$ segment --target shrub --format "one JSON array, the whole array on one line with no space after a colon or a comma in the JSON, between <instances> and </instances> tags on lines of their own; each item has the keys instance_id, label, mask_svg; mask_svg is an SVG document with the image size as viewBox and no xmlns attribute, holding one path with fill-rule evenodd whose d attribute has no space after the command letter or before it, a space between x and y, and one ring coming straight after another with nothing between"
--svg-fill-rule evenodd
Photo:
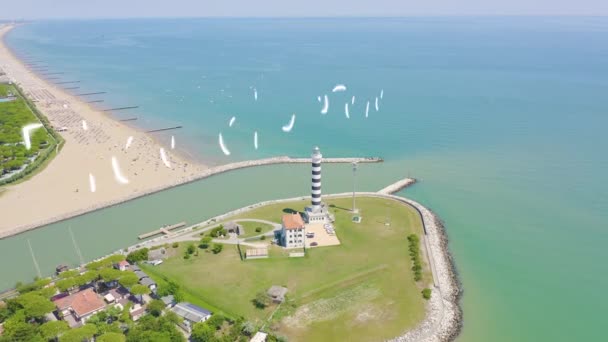
<instances>
[{"instance_id":1,"label":"shrub","mask_svg":"<svg viewBox=\"0 0 608 342\"><path fill-rule=\"evenodd\" d=\"M262 231L262 228L260 227L256 227L255 230L255 232L259 232L258 233Z\"/></svg>"},{"instance_id":2,"label":"shrub","mask_svg":"<svg viewBox=\"0 0 608 342\"><path fill-rule=\"evenodd\" d=\"M409 253L413 263L412 270L414 273L414 281L418 281L422 280L422 264L420 258L420 252L419 239L417 235L412 234L407 237L409 244Z\"/></svg>"},{"instance_id":3,"label":"shrub","mask_svg":"<svg viewBox=\"0 0 608 342\"><path fill-rule=\"evenodd\" d=\"M129 263L134 264L140 261L144 261L148 259L148 248L143 248L132 252L128 254L126 259Z\"/></svg>"},{"instance_id":4,"label":"shrub","mask_svg":"<svg viewBox=\"0 0 608 342\"><path fill-rule=\"evenodd\" d=\"M264 235L260 237L260 240L265 240L266 238L266 236Z\"/></svg>"},{"instance_id":5,"label":"shrub","mask_svg":"<svg viewBox=\"0 0 608 342\"><path fill-rule=\"evenodd\" d=\"M256 294L256 296L253 300L254 305L258 308L263 309L267 307L270 303L270 300L268 296L262 291L261 291Z\"/></svg>"},{"instance_id":6,"label":"shrub","mask_svg":"<svg viewBox=\"0 0 608 342\"><path fill-rule=\"evenodd\" d=\"M223 249L223 245L221 244L214 244L212 250L213 253L216 254L220 253Z\"/></svg>"},{"instance_id":7,"label":"shrub","mask_svg":"<svg viewBox=\"0 0 608 342\"><path fill-rule=\"evenodd\" d=\"M207 249L209 246L212 240L212 238L208 236L201 238L199 245L199 248L203 249Z\"/></svg>"},{"instance_id":8,"label":"shrub","mask_svg":"<svg viewBox=\"0 0 608 342\"><path fill-rule=\"evenodd\" d=\"M430 288L426 288L422 290L422 295L424 299L429 300L431 297L431 290Z\"/></svg>"},{"instance_id":9,"label":"shrub","mask_svg":"<svg viewBox=\"0 0 608 342\"><path fill-rule=\"evenodd\" d=\"M196 250L196 248L194 244L189 244L186 251L189 254L193 254Z\"/></svg>"},{"instance_id":10,"label":"shrub","mask_svg":"<svg viewBox=\"0 0 608 342\"><path fill-rule=\"evenodd\" d=\"M172 248L178 248L179 247L179 243L178 242L174 242L172 245Z\"/></svg>"}]
</instances>

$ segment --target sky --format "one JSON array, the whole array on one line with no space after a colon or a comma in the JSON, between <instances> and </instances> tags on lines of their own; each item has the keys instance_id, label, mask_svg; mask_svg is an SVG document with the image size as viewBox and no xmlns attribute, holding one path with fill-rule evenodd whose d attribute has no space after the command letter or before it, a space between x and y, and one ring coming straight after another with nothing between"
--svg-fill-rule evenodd
<instances>
[{"instance_id":1,"label":"sky","mask_svg":"<svg viewBox=\"0 0 608 342\"><path fill-rule=\"evenodd\" d=\"M6 0L0 6L0 19L80 18L121 18L144 17L291 17L390 16L457 16L498 15L581 15L608 16L608 0Z\"/></svg>"}]
</instances>

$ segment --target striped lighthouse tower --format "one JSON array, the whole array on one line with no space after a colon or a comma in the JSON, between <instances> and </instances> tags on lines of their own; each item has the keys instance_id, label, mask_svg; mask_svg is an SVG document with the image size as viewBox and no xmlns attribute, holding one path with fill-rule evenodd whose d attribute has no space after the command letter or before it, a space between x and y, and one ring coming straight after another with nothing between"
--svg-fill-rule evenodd
<instances>
[{"instance_id":1,"label":"striped lighthouse tower","mask_svg":"<svg viewBox=\"0 0 608 342\"><path fill-rule=\"evenodd\" d=\"M322 155L318 147L314 147L313 152L311 157L312 161L312 179L311 196L311 200L312 208L313 212L319 212L321 209L321 167Z\"/></svg>"}]
</instances>

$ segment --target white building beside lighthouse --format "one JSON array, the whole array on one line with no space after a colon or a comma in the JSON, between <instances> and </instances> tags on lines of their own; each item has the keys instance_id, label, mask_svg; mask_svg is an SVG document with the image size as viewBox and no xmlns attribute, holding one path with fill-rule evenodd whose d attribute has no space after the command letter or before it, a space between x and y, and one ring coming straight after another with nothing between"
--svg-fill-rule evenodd
<instances>
[{"instance_id":1,"label":"white building beside lighthouse","mask_svg":"<svg viewBox=\"0 0 608 342\"><path fill-rule=\"evenodd\" d=\"M312 170L311 189L311 206L305 208L305 220L309 223L324 223L332 221L325 205L322 201L321 178L321 169L322 155L318 147L314 147L311 157Z\"/></svg>"}]
</instances>

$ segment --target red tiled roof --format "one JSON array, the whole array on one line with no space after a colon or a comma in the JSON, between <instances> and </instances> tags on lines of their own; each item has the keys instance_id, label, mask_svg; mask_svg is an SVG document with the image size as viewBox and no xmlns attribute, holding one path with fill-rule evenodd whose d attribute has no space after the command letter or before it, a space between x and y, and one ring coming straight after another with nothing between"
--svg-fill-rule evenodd
<instances>
[{"instance_id":1,"label":"red tiled roof","mask_svg":"<svg viewBox=\"0 0 608 342\"><path fill-rule=\"evenodd\" d=\"M119 262L118 265L121 266L130 266L129 262L125 260L123 260Z\"/></svg>"},{"instance_id":2,"label":"red tiled roof","mask_svg":"<svg viewBox=\"0 0 608 342\"><path fill-rule=\"evenodd\" d=\"M105 307L105 304L101 297L90 288L83 291L61 298L54 300L55 304L59 310L64 310L70 308L80 317L81 317L87 314Z\"/></svg>"},{"instance_id":3,"label":"red tiled roof","mask_svg":"<svg viewBox=\"0 0 608 342\"><path fill-rule=\"evenodd\" d=\"M283 215L282 219L283 225L286 229L294 229L303 228L304 226L304 222L302 218L299 213L295 213L291 214L287 214Z\"/></svg>"}]
</instances>

